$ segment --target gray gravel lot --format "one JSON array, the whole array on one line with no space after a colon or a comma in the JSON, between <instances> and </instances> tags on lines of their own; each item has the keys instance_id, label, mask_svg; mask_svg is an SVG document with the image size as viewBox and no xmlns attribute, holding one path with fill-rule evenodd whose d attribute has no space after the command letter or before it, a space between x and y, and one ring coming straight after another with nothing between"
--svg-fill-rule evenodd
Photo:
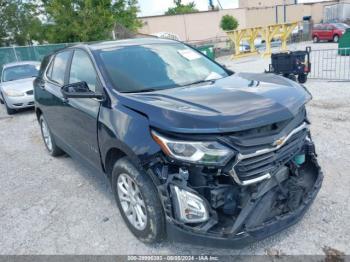
<instances>
[{"instance_id":1,"label":"gray gravel lot","mask_svg":"<svg viewBox=\"0 0 350 262\"><path fill-rule=\"evenodd\" d=\"M348 159L350 152L350 84L345 82L331 82L310 80L306 85L315 98L308 105L309 115L312 122L312 134L318 150L320 163L325 175L324 184L314 204L301 222L288 230L255 244L240 250L205 248L194 245L175 244L166 242L156 245L145 245L137 240L127 229L116 207L108 181L102 176L90 172L69 157L52 158L46 152L40 135L40 131L33 110L24 111L10 117L6 115L4 107L0 107L0 254L182 254L268 254L272 252L279 252L285 254L324 254L323 247L331 247L350 255L350 163ZM226 57L219 61L238 71L254 71L261 72L269 61L255 58L248 58L233 62Z\"/></svg>"}]
</instances>

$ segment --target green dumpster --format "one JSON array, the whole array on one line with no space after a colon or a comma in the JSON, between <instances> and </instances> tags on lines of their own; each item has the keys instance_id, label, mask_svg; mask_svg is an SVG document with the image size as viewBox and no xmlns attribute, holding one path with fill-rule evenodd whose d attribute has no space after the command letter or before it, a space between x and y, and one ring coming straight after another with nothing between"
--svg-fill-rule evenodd
<instances>
[{"instance_id":1,"label":"green dumpster","mask_svg":"<svg viewBox=\"0 0 350 262\"><path fill-rule=\"evenodd\" d=\"M201 45L203 46L198 46L196 47L197 49L198 50L210 58L214 60L215 58L215 56L214 45Z\"/></svg>"},{"instance_id":2,"label":"green dumpster","mask_svg":"<svg viewBox=\"0 0 350 262\"><path fill-rule=\"evenodd\" d=\"M338 54L342 56L350 56L350 28L346 30L346 31L343 35L339 40L338 47Z\"/></svg>"}]
</instances>

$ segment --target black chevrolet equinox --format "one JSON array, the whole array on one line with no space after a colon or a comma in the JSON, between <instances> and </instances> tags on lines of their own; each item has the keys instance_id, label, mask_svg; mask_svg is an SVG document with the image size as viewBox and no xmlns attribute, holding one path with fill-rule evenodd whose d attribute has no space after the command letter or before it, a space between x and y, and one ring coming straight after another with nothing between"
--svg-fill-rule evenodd
<instances>
[{"instance_id":1,"label":"black chevrolet equinox","mask_svg":"<svg viewBox=\"0 0 350 262\"><path fill-rule=\"evenodd\" d=\"M96 172L104 173L110 181L120 213L131 232L140 240L149 243L167 239L221 247L239 247L274 234L298 222L309 208L321 187L323 176L316 158L315 148L311 138L305 105L312 97L305 87L285 78L269 74L235 73L218 64L193 48L177 41L148 38L78 45L58 51L43 60L39 75L34 82L35 105L43 139L50 155L57 156L66 153Z\"/></svg>"}]
</instances>

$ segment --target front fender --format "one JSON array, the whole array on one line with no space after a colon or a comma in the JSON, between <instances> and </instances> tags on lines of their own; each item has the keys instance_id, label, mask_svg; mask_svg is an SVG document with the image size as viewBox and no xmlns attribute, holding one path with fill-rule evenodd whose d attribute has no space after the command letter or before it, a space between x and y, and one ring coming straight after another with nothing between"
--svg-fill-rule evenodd
<instances>
[{"instance_id":1,"label":"front fender","mask_svg":"<svg viewBox=\"0 0 350 262\"><path fill-rule=\"evenodd\" d=\"M161 150L158 144L153 140L151 136L148 118L145 116L121 105L117 104L115 108L110 108L102 107L99 115L98 132L98 136L102 161L103 165L105 166L107 153L113 148L118 149L128 156L135 165L139 166Z\"/></svg>"}]
</instances>

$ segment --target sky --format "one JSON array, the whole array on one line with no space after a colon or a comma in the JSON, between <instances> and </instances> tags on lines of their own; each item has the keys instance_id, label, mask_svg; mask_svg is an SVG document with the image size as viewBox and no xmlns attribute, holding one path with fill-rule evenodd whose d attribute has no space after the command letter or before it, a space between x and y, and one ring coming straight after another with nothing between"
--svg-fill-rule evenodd
<instances>
[{"instance_id":1,"label":"sky","mask_svg":"<svg viewBox=\"0 0 350 262\"><path fill-rule=\"evenodd\" d=\"M170 7L174 6L173 1L174 0L139 0L140 12L139 16L144 16L161 15ZM186 3L194 1L198 10L202 11L208 10L209 1L207 0L183 0L183 3ZM238 0L219 0L221 4L224 9L233 8L237 8L238 6ZM301 0L298 2L315 2L315 0ZM217 6L217 0L213 0L215 6L216 4Z\"/></svg>"}]
</instances>

